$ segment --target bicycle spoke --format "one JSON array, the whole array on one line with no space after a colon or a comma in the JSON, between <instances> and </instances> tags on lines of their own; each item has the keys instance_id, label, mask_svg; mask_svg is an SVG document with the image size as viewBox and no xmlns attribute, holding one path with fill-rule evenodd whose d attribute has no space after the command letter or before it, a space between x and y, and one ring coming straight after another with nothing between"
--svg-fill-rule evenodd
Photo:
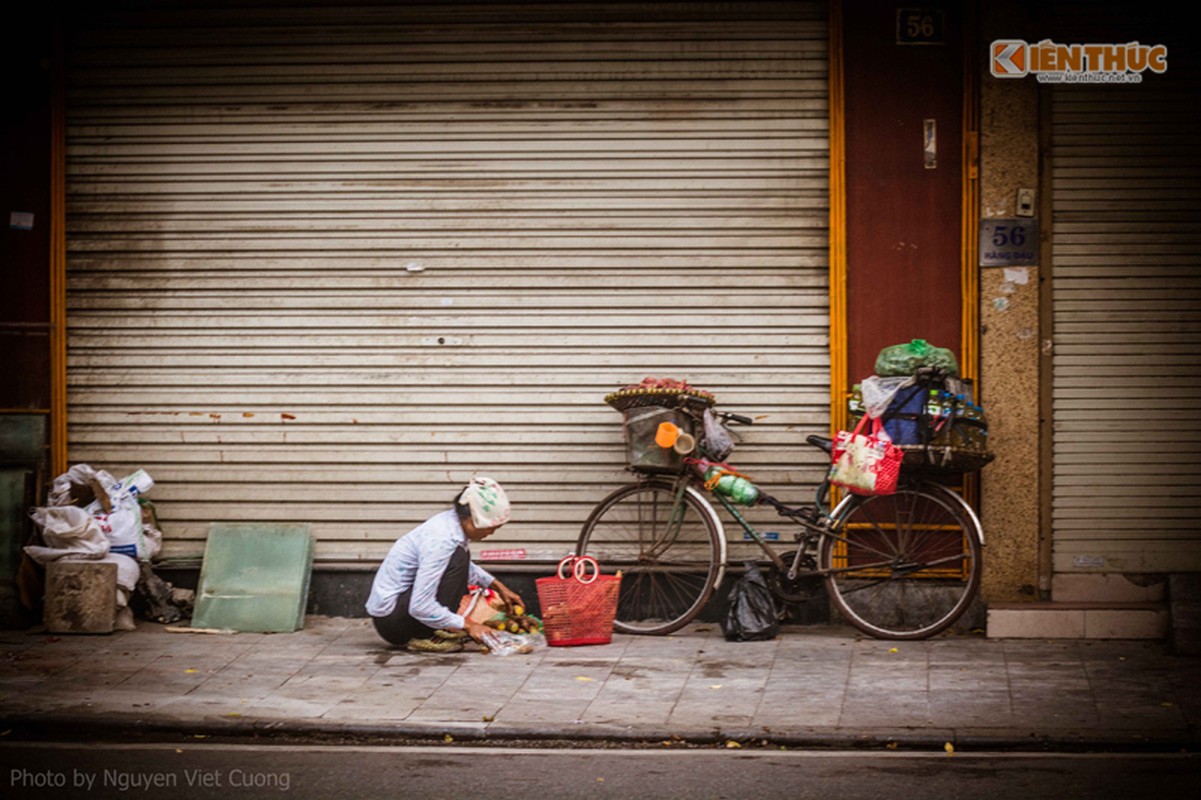
<instances>
[{"instance_id":1,"label":"bicycle spoke","mask_svg":"<svg viewBox=\"0 0 1201 800\"><path fill-rule=\"evenodd\" d=\"M820 563L832 601L844 620L873 635L885 638L923 638L944 629L964 612L977 590L980 575L979 536L971 515L960 512L960 501L942 487L904 487L893 496L852 498L839 505L837 530L824 538Z\"/></svg>"},{"instance_id":2,"label":"bicycle spoke","mask_svg":"<svg viewBox=\"0 0 1201 800\"><path fill-rule=\"evenodd\" d=\"M606 572L623 571L616 626L622 632L667 633L680 627L698 614L711 595L721 570L719 534L699 497L668 481L652 480L622 488L600 504L591 514L577 544L577 552L597 557Z\"/></svg>"}]
</instances>

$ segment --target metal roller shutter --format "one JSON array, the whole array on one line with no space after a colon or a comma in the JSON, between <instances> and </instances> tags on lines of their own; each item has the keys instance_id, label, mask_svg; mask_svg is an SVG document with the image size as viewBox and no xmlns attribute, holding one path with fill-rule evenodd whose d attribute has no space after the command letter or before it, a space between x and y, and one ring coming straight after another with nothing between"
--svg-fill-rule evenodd
<instances>
[{"instance_id":1,"label":"metal roller shutter","mask_svg":"<svg viewBox=\"0 0 1201 800\"><path fill-rule=\"evenodd\" d=\"M1168 72L1137 85L1056 87L1051 94L1053 223L1053 566L1056 572L1155 572L1201 570L1201 537L1196 526L1201 507L1201 329L1201 143L1194 104L1200 85L1185 72L1185 62L1169 62Z\"/></svg>"},{"instance_id":2,"label":"metal roller shutter","mask_svg":"<svg viewBox=\"0 0 1201 800\"><path fill-rule=\"evenodd\" d=\"M649 375L681 377L716 392L723 407L763 416L737 462L770 487L816 481L822 460L804 453L803 437L828 427L827 157L827 46L824 3L586 3L299 5L237 9L156 3L143 11L96 10L77 20L69 38L68 251L70 458L117 472L142 466L159 481L153 492L173 556L197 555L212 521L299 521L313 524L320 562L376 562L394 538L442 506L472 474L489 474L509 488L515 517L484 549L525 548L531 558L556 558L569 550L590 507L625 479L619 415L600 401L606 392Z\"/></svg>"}]
</instances>

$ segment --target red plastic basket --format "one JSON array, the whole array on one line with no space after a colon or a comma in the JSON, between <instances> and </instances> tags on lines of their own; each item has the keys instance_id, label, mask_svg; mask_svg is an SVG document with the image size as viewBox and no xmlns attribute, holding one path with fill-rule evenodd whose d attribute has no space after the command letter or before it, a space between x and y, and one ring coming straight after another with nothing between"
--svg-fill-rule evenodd
<instances>
[{"instance_id":1,"label":"red plastic basket","mask_svg":"<svg viewBox=\"0 0 1201 800\"><path fill-rule=\"evenodd\" d=\"M596 561L588 557L577 558L572 555L560 562L557 576L538 578L536 582L546 639L549 646L572 646L610 643L620 587L620 576L601 575ZM564 570L570 566L571 577L564 576Z\"/></svg>"}]
</instances>

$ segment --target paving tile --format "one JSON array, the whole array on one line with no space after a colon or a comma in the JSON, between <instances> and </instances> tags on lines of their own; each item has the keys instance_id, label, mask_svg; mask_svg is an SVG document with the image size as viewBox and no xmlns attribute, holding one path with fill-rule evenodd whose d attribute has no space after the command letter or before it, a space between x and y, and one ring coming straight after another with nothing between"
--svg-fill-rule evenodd
<instances>
[{"instance_id":1,"label":"paving tile","mask_svg":"<svg viewBox=\"0 0 1201 800\"><path fill-rule=\"evenodd\" d=\"M848 697L844 704L838 725L853 728L883 726L891 728L902 727L928 726L930 722L930 710L928 701L924 696L911 698L883 695L875 697Z\"/></svg>"},{"instance_id":2,"label":"paving tile","mask_svg":"<svg viewBox=\"0 0 1201 800\"><path fill-rule=\"evenodd\" d=\"M279 693L273 693L261 698L258 698L247 704L245 712L239 711L227 712L241 716L257 715L278 719L300 720L320 718L332 708L344 699L340 697L297 697Z\"/></svg>"},{"instance_id":3,"label":"paving tile","mask_svg":"<svg viewBox=\"0 0 1201 800\"><path fill-rule=\"evenodd\" d=\"M540 698L523 696L505 704L495 716L495 721L505 723L573 723L584 718L591 703L591 699L564 699L548 697Z\"/></svg>"},{"instance_id":4,"label":"paving tile","mask_svg":"<svg viewBox=\"0 0 1201 800\"><path fill-rule=\"evenodd\" d=\"M368 693L360 692L343 699L322 714L322 719L340 722L376 723L404 721L408 717L421 701L410 701L383 693Z\"/></svg>"},{"instance_id":5,"label":"paving tile","mask_svg":"<svg viewBox=\"0 0 1201 800\"><path fill-rule=\"evenodd\" d=\"M828 728L837 726L842 716L841 704L827 706L801 706L789 709L776 708L766 713L761 707L751 720L751 727L783 731L816 727Z\"/></svg>"},{"instance_id":6,"label":"paving tile","mask_svg":"<svg viewBox=\"0 0 1201 800\"><path fill-rule=\"evenodd\" d=\"M581 722L622 726L655 724L666 725L669 732L673 724L672 713L675 707L673 703L642 699L630 699L624 702L592 703L579 717Z\"/></svg>"},{"instance_id":7,"label":"paving tile","mask_svg":"<svg viewBox=\"0 0 1201 800\"><path fill-rule=\"evenodd\" d=\"M888 671L875 668L851 668L849 675L847 692L853 694L861 689L880 690L889 690L895 692L925 691L929 685L929 676L926 670L914 671Z\"/></svg>"},{"instance_id":8,"label":"paving tile","mask_svg":"<svg viewBox=\"0 0 1201 800\"><path fill-rule=\"evenodd\" d=\"M1008 674L1002 665L970 664L966 665L944 664L932 664L928 673L928 684L931 692L950 690L990 690L994 689L1005 690L1008 684Z\"/></svg>"},{"instance_id":9,"label":"paving tile","mask_svg":"<svg viewBox=\"0 0 1201 800\"><path fill-rule=\"evenodd\" d=\"M1019 723L1052 730L1067 727L1091 727L1100 724L1096 701L1091 692L1048 686L1041 692L1011 693L1014 720Z\"/></svg>"}]
</instances>

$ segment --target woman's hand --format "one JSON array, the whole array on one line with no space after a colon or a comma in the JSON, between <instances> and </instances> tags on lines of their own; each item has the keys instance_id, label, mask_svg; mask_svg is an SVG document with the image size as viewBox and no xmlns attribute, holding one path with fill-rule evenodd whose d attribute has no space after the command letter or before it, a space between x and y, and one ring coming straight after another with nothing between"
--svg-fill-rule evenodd
<instances>
[{"instance_id":1,"label":"woman's hand","mask_svg":"<svg viewBox=\"0 0 1201 800\"><path fill-rule=\"evenodd\" d=\"M495 638L494 633L491 629L479 622L467 618L465 621L464 631L474 640L486 646L490 646Z\"/></svg>"},{"instance_id":2,"label":"woman's hand","mask_svg":"<svg viewBox=\"0 0 1201 800\"><path fill-rule=\"evenodd\" d=\"M520 607L524 608L525 604L521 597L498 580L494 580L490 588L497 592L511 611L516 607Z\"/></svg>"}]
</instances>

